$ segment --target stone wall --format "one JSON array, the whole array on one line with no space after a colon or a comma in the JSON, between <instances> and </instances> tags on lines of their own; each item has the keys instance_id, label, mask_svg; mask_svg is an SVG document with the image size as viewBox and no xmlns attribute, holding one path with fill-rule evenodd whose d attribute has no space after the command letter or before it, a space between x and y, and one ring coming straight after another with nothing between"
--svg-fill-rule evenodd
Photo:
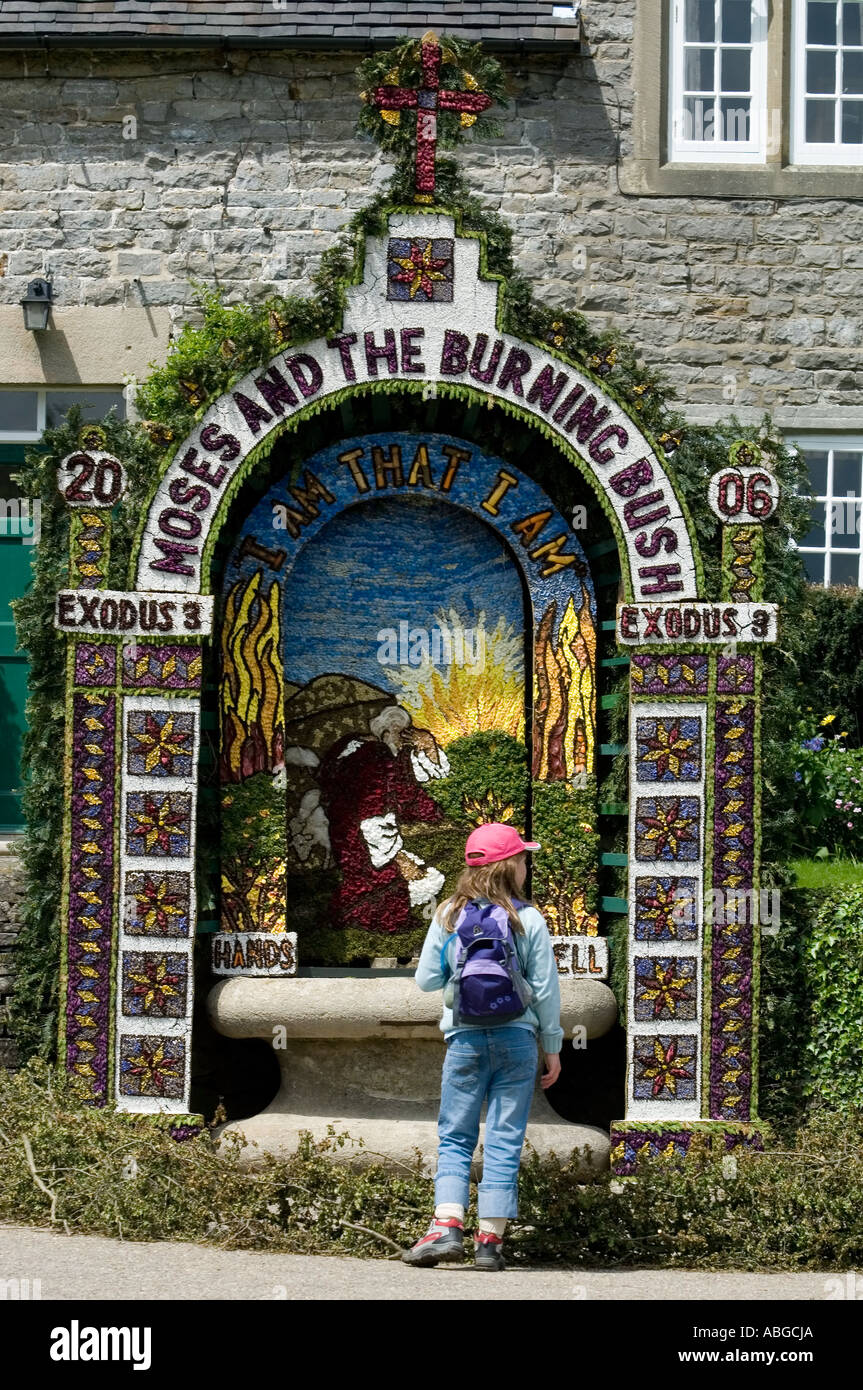
<instances>
[{"instance_id":1,"label":"stone wall","mask_svg":"<svg viewBox=\"0 0 863 1390\"><path fill-rule=\"evenodd\" d=\"M190 314L189 277L222 284L229 299L254 299L269 291L303 292L320 256L351 216L386 179L390 168L373 145L355 134L355 53L232 52L228 55L180 51L82 54L56 50L44 56L0 53L0 172L5 188L0 205L0 304L16 307L29 277L51 265L60 305L122 306L142 312L168 311L175 324ZM635 0L592 0L586 11L587 44L583 55L503 55L512 95L499 140L459 155L472 186L514 227L517 262L546 300L583 311L600 326L613 324L632 338L650 365L661 368L693 419L711 418L734 409L753 419L768 407L787 422L853 424L863 373L858 285L863 207L858 200L635 196L620 192L622 168L634 149L632 60Z\"/></svg>"},{"instance_id":2,"label":"stone wall","mask_svg":"<svg viewBox=\"0 0 863 1390\"><path fill-rule=\"evenodd\" d=\"M0 854L0 1067L15 1068L18 1062L16 1045L9 1034L8 1013L10 999L14 991L15 971L15 948L21 923L21 909L24 892L24 881L22 868L13 855Z\"/></svg>"}]
</instances>

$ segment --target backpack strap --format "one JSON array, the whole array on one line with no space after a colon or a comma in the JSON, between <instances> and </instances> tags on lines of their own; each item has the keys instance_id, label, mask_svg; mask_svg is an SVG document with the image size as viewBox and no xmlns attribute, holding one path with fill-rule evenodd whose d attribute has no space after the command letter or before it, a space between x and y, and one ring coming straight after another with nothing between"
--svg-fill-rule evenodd
<instances>
[{"instance_id":1,"label":"backpack strap","mask_svg":"<svg viewBox=\"0 0 863 1390\"><path fill-rule=\"evenodd\" d=\"M451 940L456 937L458 929L462 922L467 911L467 906L478 905L479 900L472 900L461 909L452 931L444 933L445 938L440 951L440 970L446 980L452 973L447 953Z\"/></svg>"},{"instance_id":2,"label":"backpack strap","mask_svg":"<svg viewBox=\"0 0 863 1390\"><path fill-rule=\"evenodd\" d=\"M464 907L459 914L454 929L450 932L444 931L444 941L440 951L440 970L446 980L452 973L447 955L448 947L456 934L457 928L463 917L465 911Z\"/></svg>"}]
</instances>

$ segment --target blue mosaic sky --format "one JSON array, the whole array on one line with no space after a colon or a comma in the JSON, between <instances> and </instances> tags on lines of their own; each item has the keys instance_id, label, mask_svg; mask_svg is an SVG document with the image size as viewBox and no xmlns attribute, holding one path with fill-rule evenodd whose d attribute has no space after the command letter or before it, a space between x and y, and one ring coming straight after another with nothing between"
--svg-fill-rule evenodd
<instances>
[{"instance_id":1,"label":"blue mosaic sky","mask_svg":"<svg viewBox=\"0 0 863 1390\"><path fill-rule=\"evenodd\" d=\"M487 628L494 628L500 616L520 632L524 622L522 586L501 539L488 527L464 511L425 496L406 501L395 496L362 503L334 517L325 530L305 547L301 560L288 584L284 608L286 677L300 685L320 674L335 671L386 686L386 668L378 662L378 633L407 621L411 627L433 628L438 611L456 609L466 627L473 628L484 610ZM430 587L428 575L436 576Z\"/></svg>"}]
</instances>

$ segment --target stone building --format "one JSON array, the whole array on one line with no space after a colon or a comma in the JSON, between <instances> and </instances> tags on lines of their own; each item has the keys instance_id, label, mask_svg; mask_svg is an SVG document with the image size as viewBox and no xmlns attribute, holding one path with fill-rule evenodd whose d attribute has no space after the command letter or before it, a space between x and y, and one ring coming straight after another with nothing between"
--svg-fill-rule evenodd
<instances>
[{"instance_id":1,"label":"stone building","mask_svg":"<svg viewBox=\"0 0 863 1390\"><path fill-rule=\"evenodd\" d=\"M861 585L860 508L863 444L859 233L863 214L863 5L814 0L586 0L581 3L295 3L270 0L156 4L7 0L0 12L0 462L3 473L3 608L26 584L39 522L7 475L74 400L96 419L112 404L128 411L131 383L164 357L172 335L195 314L191 280L217 284L228 302L256 301L270 292L303 293L324 249L389 174L386 158L356 131L355 66L370 49L430 28L479 40L505 65L510 95L499 139L470 147L458 157L476 195L513 225L517 263L543 298L625 332L651 368L659 368L689 420L707 423L733 412L746 424L767 413L808 454L816 506L805 558L813 583ZM21 824L18 751L28 670L7 609L0 617L4 736L0 772L0 830L10 851ZM35 279L49 280L53 302L48 328L35 331L26 324L21 302ZM11 986L15 923L0 921L0 994ZM0 1020L0 1062L12 1060Z\"/></svg>"}]
</instances>

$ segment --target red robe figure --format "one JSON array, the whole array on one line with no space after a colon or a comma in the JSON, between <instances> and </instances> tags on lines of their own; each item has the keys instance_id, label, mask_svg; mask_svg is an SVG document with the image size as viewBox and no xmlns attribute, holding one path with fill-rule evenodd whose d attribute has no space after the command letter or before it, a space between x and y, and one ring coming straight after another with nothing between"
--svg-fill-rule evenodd
<instances>
[{"instance_id":1,"label":"red robe figure","mask_svg":"<svg viewBox=\"0 0 863 1390\"><path fill-rule=\"evenodd\" d=\"M420 783L446 775L450 768L445 754L428 731L414 729L406 711L399 706L390 706L369 723L370 734L347 734L330 747L316 772L322 808L326 814L333 856L342 876L331 903L332 925L393 933L409 929L411 908L433 901L445 880L441 872L405 849L399 826L404 822L439 823L444 814Z\"/></svg>"}]
</instances>

